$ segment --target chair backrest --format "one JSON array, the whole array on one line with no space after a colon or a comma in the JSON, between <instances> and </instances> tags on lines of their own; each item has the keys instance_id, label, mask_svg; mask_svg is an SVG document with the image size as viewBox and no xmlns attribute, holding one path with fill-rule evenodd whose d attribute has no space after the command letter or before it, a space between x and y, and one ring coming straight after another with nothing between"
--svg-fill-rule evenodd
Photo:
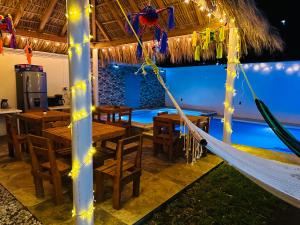
<instances>
[{"instance_id":1,"label":"chair backrest","mask_svg":"<svg viewBox=\"0 0 300 225\"><path fill-rule=\"evenodd\" d=\"M119 140L117 144L116 161L116 176L122 178L123 174L122 173L124 165L124 156L129 153L133 153L136 152L134 163L135 169L141 169L142 148L142 135L138 135Z\"/></svg>"},{"instance_id":2,"label":"chair backrest","mask_svg":"<svg viewBox=\"0 0 300 225\"><path fill-rule=\"evenodd\" d=\"M68 126L70 123L70 116L68 115L65 116L45 117L42 119L42 130L49 128L57 127Z\"/></svg>"},{"instance_id":3,"label":"chair backrest","mask_svg":"<svg viewBox=\"0 0 300 225\"><path fill-rule=\"evenodd\" d=\"M201 128L206 132L208 133L209 132L210 118L211 117L206 117L206 118L203 122L203 119L198 119L196 125L197 127Z\"/></svg>"},{"instance_id":4,"label":"chair backrest","mask_svg":"<svg viewBox=\"0 0 300 225\"><path fill-rule=\"evenodd\" d=\"M48 162L50 163L50 170L53 172L57 172L57 166L56 161L55 152L53 151L52 144L49 139L43 137L31 135L28 135L28 139L29 151L30 153L33 172L34 172L38 175L40 175L43 173L40 169L40 165L43 163Z\"/></svg>"},{"instance_id":5,"label":"chair backrest","mask_svg":"<svg viewBox=\"0 0 300 225\"><path fill-rule=\"evenodd\" d=\"M5 115L6 127L7 136L10 141L13 141L17 134L16 121L16 120L15 116L9 115Z\"/></svg>"},{"instance_id":6,"label":"chair backrest","mask_svg":"<svg viewBox=\"0 0 300 225\"><path fill-rule=\"evenodd\" d=\"M118 110L118 122L122 122L123 125L131 126L132 118L132 108L126 107L120 107ZM127 119L124 119L124 117L127 117Z\"/></svg>"},{"instance_id":7,"label":"chair backrest","mask_svg":"<svg viewBox=\"0 0 300 225\"><path fill-rule=\"evenodd\" d=\"M153 138L155 142L155 139L160 137L161 134L164 134L165 138L173 138L174 126L173 121L167 118L163 118L158 116L159 117L154 117L153 130Z\"/></svg>"},{"instance_id":8,"label":"chair backrest","mask_svg":"<svg viewBox=\"0 0 300 225\"><path fill-rule=\"evenodd\" d=\"M157 115L158 116L166 114L168 114L168 111L164 111L162 112L158 112Z\"/></svg>"}]
</instances>

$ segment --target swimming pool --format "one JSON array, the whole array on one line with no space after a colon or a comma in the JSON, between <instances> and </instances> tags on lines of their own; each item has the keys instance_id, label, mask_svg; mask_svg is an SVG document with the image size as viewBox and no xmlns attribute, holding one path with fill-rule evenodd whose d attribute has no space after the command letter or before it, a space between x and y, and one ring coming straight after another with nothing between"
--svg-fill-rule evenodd
<instances>
[{"instance_id":1,"label":"swimming pool","mask_svg":"<svg viewBox=\"0 0 300 225\"><path fill-rule=\"evenodd\" d=\"M283 152L292 153L272 131L267 124L247 121L234 120L232 124L233 133L232 134L232 143L267 149L272 150ZM137 110L133 112L132 117L132 121L137 123L144 124L151 124L153 121L153 117L157 115L158 112L168 111L170 113L177 113L176 109L168 108L159 108L161 109L141 110ZM223 130L223 125L220 118L212 118L210 126L210 134L220 140L222 140ZM300 127L287 127L290 132L299 140L300 138ZM182 110L188 115L202 115L203 113L199 111L189 110Z\"/></svg>"}]
</instances>

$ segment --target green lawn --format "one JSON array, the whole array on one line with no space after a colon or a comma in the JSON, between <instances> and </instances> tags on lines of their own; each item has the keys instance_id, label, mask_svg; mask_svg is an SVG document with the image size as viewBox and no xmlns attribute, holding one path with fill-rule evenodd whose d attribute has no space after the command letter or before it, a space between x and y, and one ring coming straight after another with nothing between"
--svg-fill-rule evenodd
<instances>
[{"instance_id":1,"label":"green lawn","mask_svg":"<svg viewBox=\"0 0 300 225\"><path fill-rule=\"evenodd\" d=\"M262 225L266 224L271 225L300 225L300 210L290 206L268 193L246 178L229 165L225 163L216 169L182 193L177 198L154 215L146 224L151 225L157 224L162 225L173 224L192 225L196 224L203 225Z\"/></svg>"}]
</instances>

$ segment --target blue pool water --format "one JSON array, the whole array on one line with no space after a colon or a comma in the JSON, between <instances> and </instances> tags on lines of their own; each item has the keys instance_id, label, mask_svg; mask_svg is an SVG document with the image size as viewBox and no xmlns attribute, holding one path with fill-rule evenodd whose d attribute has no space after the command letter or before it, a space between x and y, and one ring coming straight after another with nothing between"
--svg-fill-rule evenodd
<instances>
[{"instance_id":1,"label":"blue pool water","mask_svg":"<svg viewBox=\"0 0 300 225\"><path fill-rule=\"evenodd\" d=\"M232 136L232 143L250 146L272 150L289 153L291 152L280 140L265 123L257 123L246 121L242 121L234 120L232 126L233 131ZM168 111L170 113L174 113L178 112L174 109L168 108L160 108L162 109L146 110L137 110L133 112L132 117L132 121L139 123L146 124L151 124L153 121L153 117L157 115L158 112ZM220 118L212 118L210 126L210 134L220 140L222 140L223 130L223 125ZM288 130L300 141L300 127L288 127ZM188 110L183 111L188 115L201 115L202 113L198 111Z\"/></svg>"}]
</instances>

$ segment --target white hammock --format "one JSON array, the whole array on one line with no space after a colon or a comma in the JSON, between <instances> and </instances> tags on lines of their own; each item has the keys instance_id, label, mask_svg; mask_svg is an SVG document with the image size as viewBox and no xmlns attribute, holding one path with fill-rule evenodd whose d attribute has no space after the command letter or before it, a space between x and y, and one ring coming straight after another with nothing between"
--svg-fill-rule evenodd
<instances>
[{"instance_id":1,"label":"white hammock","mask_svg":"<svg viewBox=\"0 0 300 225\"><path fill-rule=\"evenodd\" d=\"M158 75L158 79L161 84L174 105L185 124L189 129L193 137L199 142L204 139L208 142L207 147L209 150L222 158L250 179L263 188L285 201L299 208L300 208L300 166L291 165L278 162L257 157L248 153L239 150L211 136L196 126L187 118L166 86L162 78Z\"/></svg>"}]
</instances>

